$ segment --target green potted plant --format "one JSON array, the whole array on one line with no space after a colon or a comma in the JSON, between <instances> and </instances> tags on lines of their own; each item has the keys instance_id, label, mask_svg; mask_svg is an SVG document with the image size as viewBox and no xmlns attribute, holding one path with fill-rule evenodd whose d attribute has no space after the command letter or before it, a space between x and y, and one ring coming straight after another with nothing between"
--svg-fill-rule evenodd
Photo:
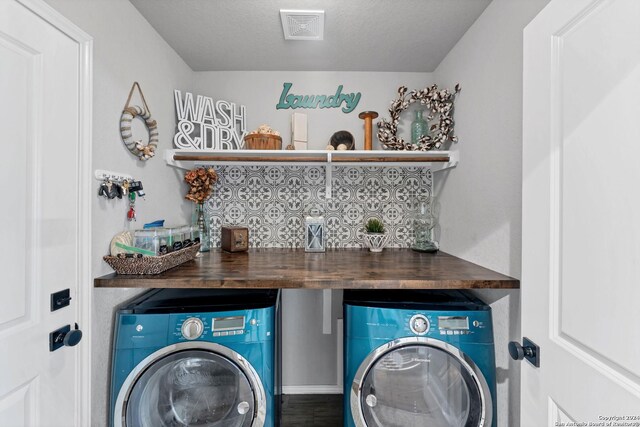
<instances>
[{"instance_id":1,"label":"green potted plant","mask_svg":"<svg viewBox=\"0 0 640 427\"><path fill-rule=\"evenodd\" d=\"M388 235L386 233L383 222L379 219L375 218L370 218L365 224L365 239L366 245L371 252L381 252L383 249L386 243Z\"/></svg>"}]
</instances>

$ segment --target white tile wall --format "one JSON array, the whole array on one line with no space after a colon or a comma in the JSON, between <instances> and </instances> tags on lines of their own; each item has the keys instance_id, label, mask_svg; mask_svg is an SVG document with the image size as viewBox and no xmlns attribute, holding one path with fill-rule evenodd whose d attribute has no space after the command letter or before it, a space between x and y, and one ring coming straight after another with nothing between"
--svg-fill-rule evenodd
<instances>
[{"instance_id":1,"label":"white tile wall","mask_svg":"<svg viewBox=\"0 0 640 427\"><path fill-rule=\"evenodd\" d=\"M411 222L418 200L430 198L432 189L432 173L426 168L406 167L335 167L332 177L332 199L326 199L325 171L324 166L223 166L215 168L220 177L206 206L212 230L212 247L220 247L220 225L243 225L249 228L250 247L304 247L304 219L312 207L318 207L324 216L327 229L327 248L357 248L362 246L363 225L371 217L382 219L390 236L387 247L409 247L414 237Z\"/></svg>"}]
</instances>

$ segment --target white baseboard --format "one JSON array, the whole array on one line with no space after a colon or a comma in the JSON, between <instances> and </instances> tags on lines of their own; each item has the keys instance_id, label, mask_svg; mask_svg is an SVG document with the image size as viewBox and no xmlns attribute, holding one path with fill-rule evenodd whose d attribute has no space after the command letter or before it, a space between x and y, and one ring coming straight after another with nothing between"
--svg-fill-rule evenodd
<instances>
[{"instance_id":1,"label":"white baseboard","mask_svg":"<svg viewBox=\"0 0 640 427\"><path fill-rule=\"evenodd\" d=\"M282 386L282 393L286 395L307 394L343 394L343 387L339 385L306 385L302 386Z\"/></svg>"}]
</instances>

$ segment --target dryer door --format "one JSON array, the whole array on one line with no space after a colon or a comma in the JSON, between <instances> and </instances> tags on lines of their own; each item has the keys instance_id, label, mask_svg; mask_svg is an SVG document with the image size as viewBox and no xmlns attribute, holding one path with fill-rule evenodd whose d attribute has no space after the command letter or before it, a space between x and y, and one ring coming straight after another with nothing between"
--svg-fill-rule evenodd
<instances>
[{"instance_id":1,"label":"dryer door","mask_svg":"<svg viewBox=\"0 0 640 427\"><path fill-rule=\"evenodd\" d=\"M114 426L123 425L129 427L172 427L195 426L228 427L258 427L264 425L265 405L263 387L255 371L241 356L231 350L216 344L198 342L200 343L185 343L167 347L153 354L141 362L126 380L118 397L114 417Z\"/></svg>"},{"instance_id":2,"label":"dryer door","mask_svg":"<svg viewBox=\"0 0 640 427\"><path fill-rule=\"evenodd\" d=\"M358 427L388 427L392 426L413 427L470 427L491 426L492 402L488 386L483 376L474 363L455 347L435 339L417 337L399 339L382 346L371 353L358 370L352 387L351 400L352 414Z\"/></svg>"}]
</instances>

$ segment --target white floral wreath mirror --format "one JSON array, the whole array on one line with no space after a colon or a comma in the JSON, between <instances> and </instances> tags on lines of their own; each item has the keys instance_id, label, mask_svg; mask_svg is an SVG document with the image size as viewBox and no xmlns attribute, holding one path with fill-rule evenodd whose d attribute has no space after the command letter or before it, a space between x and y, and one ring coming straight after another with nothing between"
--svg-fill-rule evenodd
<instances>
[{"instance_id":1,"label":"white floral wreath mirror","mask_svg":"<svg viewBox=\"0 0 640 427\"><path fill-rule=\"evenodd\" d=\"M387 149L415 151L427 151L441 148L442 144L449 140L457 143L457 137L453 134L454 126L453 116L454 98L456 94L460 92L460 85L456 84L453 94L447 89L439 90L435 84L420 90L413 90L407 94L407 86L401 86L398 90L398 98L393 101L389 109L390 120L383 119L377 123L378 129L378 139ZM398 127L401 113L416 101L427 108L429 112L427 119L431 121L438 116L438 122L430 126L430 131L428 135L422 135L416 144L408 143L402 138L397 136Z\"/></svg>"},{"instance_id":2,"label":"white floral wreath mirror","mask_svg":"<svg viewBox=\"0 0 640 427\"><path fill-rule=\"evenodd\" d=\"M120 125L120 129L122 140L129 151L141 160L146 161L155 155L155 151L159 140L157 125L156 121L152 119L151 114L138 82L134 82L121 116ZM140 117L144 122L148 131L149 137L148 143L144 144L142 139L133 140L132 123L134 118ZM135 105L130 105L133 92L136 86L143 102L143 106Z\"/></svg>"}]
</instances>

